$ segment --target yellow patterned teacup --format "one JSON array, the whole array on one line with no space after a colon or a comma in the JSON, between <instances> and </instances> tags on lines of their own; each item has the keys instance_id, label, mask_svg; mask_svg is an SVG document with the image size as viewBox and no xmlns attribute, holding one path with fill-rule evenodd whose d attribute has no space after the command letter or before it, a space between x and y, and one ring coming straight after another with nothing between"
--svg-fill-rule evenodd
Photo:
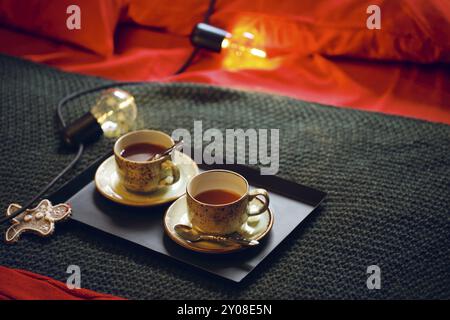
<instances>
[{"instance_id":1,"label":"yellow patterned teacup","mask_svg":"<svg viewBox=\"0 0 450 320\"><path fill-rule=\"evenodd\" d=\"M263 213L268 209L269 203L269 197L267 191L263 189L258 189L250 190L248 182L244 177L232 171L224 170L210 170L199 174L191 179L187 186L186 196L188 209L188 216L193 227L205 233L219 235L224 235L239 231L250 216L258 215ZM195 197L210 190L224 190L240 197L237 200L223 204L213 204L200 201ZM250 201L257 197L262 196L261 201Z\"/></svg>"},{"instance_id":2,"label":"yellow patterned teacup","mask_svg":"<svg viewBox=\"0 0 450 320\"><path fill-rule=\"evenodd\" d=\"M134 131L124 135L117 140L114 146L114 152L117 171L120 182L124 187L130 191L137 192L152 192L175 183L179 180L180 176L179 170L174 163L170 160L170 155L155 160L147 161L136 161L124 158L121 154L124 149L131 145L141 143L147 143L159 145L168 148L174 144L173 138L162 132L153 130L140 130Z\"/></svg>"}]
</instances>

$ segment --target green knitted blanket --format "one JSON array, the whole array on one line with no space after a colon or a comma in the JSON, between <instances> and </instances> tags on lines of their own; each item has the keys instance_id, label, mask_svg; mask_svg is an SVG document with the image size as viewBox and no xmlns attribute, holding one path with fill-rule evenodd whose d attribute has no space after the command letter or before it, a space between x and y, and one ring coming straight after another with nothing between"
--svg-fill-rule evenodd
<instances>
[{"instance_id":1,"label":"green knitted blanket","mask_svg":"<svg viewBox=\"0 0 450 320\"><path fill-rule=\"evenodd\" d=\"M450 298L450 126L393 116L325 106L279 96L184 83L168 84L151 83L141 86L129 86L125 88L135 95L139 108L139 126L170 132L179 127L191 129L195 120L201 120L206 128L280 128L280 176L325 191L328 195L321 208L289 236L254 272L238 286L208 275L73 221L58 225L54 236L45 239L26 235L15 245L0 244L0 264L29 270L65 281L68 265L79 265L82 270L82 287L130 298L262 299L267 298ZM3 212L10 202L24 203L45 185L73 156L73 151L63 146L57 133L57 123L54 111L57 101L71 92L105 83L103 79L67 73L7 56L0 56L0 95L1 179L0 202ZM58 185L79 173L99 156L110 150L113 142L103 139L88 147L82 161ZM73 119L86 111L96 98L94 93L67 104L65 111L66 119ZM367 289L367 268L372 264L381 268L381 290Z\"/></svg>"}]
</instances>

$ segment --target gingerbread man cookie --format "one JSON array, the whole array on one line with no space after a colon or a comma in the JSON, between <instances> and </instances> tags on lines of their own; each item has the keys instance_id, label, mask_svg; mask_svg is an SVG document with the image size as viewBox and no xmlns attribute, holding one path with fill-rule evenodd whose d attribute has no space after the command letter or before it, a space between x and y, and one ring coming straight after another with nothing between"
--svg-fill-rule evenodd
<instances>
[{"instance_id":1,"label":"gingerbread man cookie","mask_svg":"<svg viewBox=\"0 0 450 320\"><path fill-rule=\"evenodd\" d=\"M45 199L38 204L38 206L32 209L28 209L16 217L12 219L12 224L5 233L5 239L7 243L13 243L19 240L20 235L24 232L29 231L42 236L48 236L52 234L55 228L55 222L64 220L71 216L71 207L67 204L60 204L53 206L49 200ZM22 207L17 204L10 204L5 215L9 216Z\"/></svg>"}]
</instances>

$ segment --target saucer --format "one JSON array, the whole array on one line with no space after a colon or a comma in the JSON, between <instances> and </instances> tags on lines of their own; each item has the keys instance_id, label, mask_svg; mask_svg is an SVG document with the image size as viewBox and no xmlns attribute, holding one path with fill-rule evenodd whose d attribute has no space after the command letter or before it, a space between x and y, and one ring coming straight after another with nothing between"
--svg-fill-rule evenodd
<instances>
[{"instance_id":1,"label":"saucer","mask_svg":"<svg viewBox=\"0 0 450 320\"><path fill-rule=\"evenodd\" d=\"M192 226L189 220L186 197L184 194L170 206L167 210L164 217L164 226L166 234L174 241L180 245L188 249L199 252L208 253L228 253L248 248L239 244L230 243L224 244L212 241L204 241L192 242L185 240L178 235L174 229L175 225L182 224ZM260 240L268 234L272 227L274 219L272 210L270 208L263 213L257 216L249 217L248 221L244 224L238 233L243 237L252 240ZM257 198L251 201L261 201Z\"/></svg>"},{"instance_id":2,"label":"saucer","mask_svg":"<svg viewBox=\"0 0 450 320\"><path fill-rule=\"evenodd\" d=\"M174 184L157 190L153 192L143 193L137 193L129 191L120 183L116 168L116 163L113 155L104 161L98 168L95 175L95 182L97 190L105 197L115 202L126 205L143 207L164 204L176 200L185 193L187 183L190 178L198 174L198 168L195 162L188 156L178 151L174 151L178 154L175 154L172 161L180 169L180 179Z\"/></svg>"}]
</instances>

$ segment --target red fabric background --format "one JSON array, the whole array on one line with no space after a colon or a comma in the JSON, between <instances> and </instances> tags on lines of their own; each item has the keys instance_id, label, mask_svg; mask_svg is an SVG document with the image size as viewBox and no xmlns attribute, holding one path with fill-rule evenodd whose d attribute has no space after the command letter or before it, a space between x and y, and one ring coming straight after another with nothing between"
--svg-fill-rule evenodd
<instances>
[{"instance_id":1,"label":"red fabric background","mask_svg":"<svg viewBox=\"0 0 450 320\"><path fill-rule=\"evenodd\" d=\"M122 8L124 8L125 0L28 0L24 1L10 0L2 0L0 3L0 23L8 27L13 27L29 33L51 38L85 48L103 56L111 56L114 51L114 43L113 35L121 13ZM69 15L65 12L70 5L75 5L79 6L81 13L81 29L69 30L66 26L66 20Z\"/></svg>"},{"instance_id":2,"label":"red fabric background","mask_svg":"<svg viewBox=\"0 0 450 320\"><path fill-rule=\"evenodd\" d=\"M72 290L67 288L66 284L44 276L22 270L12 269L0 266L0 300L4 299L9 300L9 299L32 300L36 299L55 300L116 300L121 298L119 298L109 295L97 293L86 289L76 289Z\"/></svg>"},{"instance_id":3,"label":"red fabric background","mask_svg":"<svg viewBox=\"0 0 450 320\"><path fill-rule=\"evenodd\" d=\"M164 1L124 0L119 10L121 18L114 35L114 54L107 58L73 46L55 41L48 37L38 37L7 28L0 28L0 40L11 45L1 47L0 52L19 56L69 71L101 76L118 80L177 81L197 82L277 93L315 102L407 116L450 124L449 66L443 63L425 64L395 61L400 60L427 62L448 59L450 2L436 0L398 1L358 1L354 0L336 1L303 1L235 0L231 1L219 0L211 20L212 24L231 30L247 28L257 33L271 57L255 68L228 68L226 54L217 55L203 52L183 75L172 76L192 50L187 37L194 24L201 19L208 4L207 0L177 0L168 5ZM382 30L368 30L365 26L365 5L373 2L380 4L382 11ZM89 33L96 37L96 29L89 28Z\"/></svg>"},{"instance_id":4,"label":"red fabric background","mask_svg":"<svg viewBox=\"0 0 450 320\"><path fill-rule=\"evenodd\" d=\"M299 54L319 54L329 56L341 56L396 61L409 61L426 63L444 61L450 62L450 2L441 0L332 0L282 1L260 0L246 1L242 0L234 1L219 0L217 12L214 16L214 22L229 27L227 21L246 18L255 24L259 23L259 28L267 32L268 44L282 50ZM382 30L369 30L365 24L369 15L365 13L369 5L379 5L381 12Z\"/></svg>"}]
</instances>

